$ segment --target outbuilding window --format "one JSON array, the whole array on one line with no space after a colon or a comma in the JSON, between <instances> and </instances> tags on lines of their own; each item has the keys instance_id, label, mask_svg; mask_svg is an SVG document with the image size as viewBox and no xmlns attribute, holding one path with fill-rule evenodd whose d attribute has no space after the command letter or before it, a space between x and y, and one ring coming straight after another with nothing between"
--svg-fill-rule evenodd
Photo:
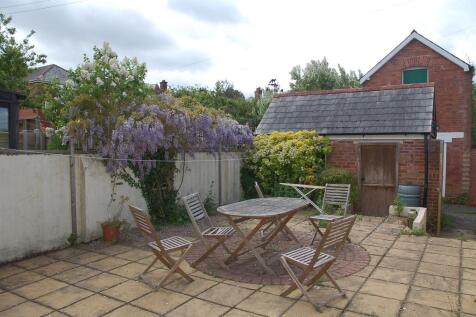
<instances>
[{"instance_id":1,"label":"outbuilding window","mask_svg":"<svg viewBox=\"0 0 476 317\"><path fill-rule=\"evenodd\" d=\"M9 146L9 125L8 108L4 107L0 107L0 148L8 148Z\"/></svg>"},{"instance_id":2,"label":"outbuilding window","mask_svg":"<svg viewBox=\"0 0 476 317\"><path fill-rule=\"evenodd\" d=\"M402 80L403 84L423 83L427 83L428 81L428 69L426 68L411 68L413 69L408 69L403 71L403 76Z\"/></svg>"}]
</instances>

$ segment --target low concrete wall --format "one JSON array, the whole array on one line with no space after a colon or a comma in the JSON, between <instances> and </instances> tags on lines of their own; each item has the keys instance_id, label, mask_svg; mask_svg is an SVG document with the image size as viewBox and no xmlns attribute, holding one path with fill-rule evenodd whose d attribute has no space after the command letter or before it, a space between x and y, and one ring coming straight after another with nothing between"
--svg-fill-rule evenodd
<instances>
[{"instance_id":1,"label":"low concrete wall","mask_svg":"<svg viewBox=\"0 0 476 317\"><path fill-rule=\"evenodd\" d=\"M49 155L0 155L0 263L65 246L66 242L72 231L71 210L69 156ZM101 160L77 156L76 161L76 192L78 235L81 241L89 241L102 237L100 223L118 213L121 217L132 223L131 216L126 206L121 206L119 202L121 196L129 197L127 202L146 209L146 204L139 190L124 183L116 187L116 201L111 204L111 195L113 191L113 184ZM177 162L176 166L179 170L175 180L176 186L180 186L179 192L181 196L198 190L204 200L211 188L216 203L219 199L218 188L220 182L222 190L221 196L223 204L239 201L241 196L240 179L240 161L237 153L223 153L221 167L221 183L218 178L218 155L199 153L192 157L186 156L185 174L182 173L182 163Z\"/></svg>"},{"instance_id":2,"label":"low concrete wall","mask_svg":"<svg viewBox=\"0 0 476 317\"><path fill-rule=\"evenodd\" d=\"M69 181L69 160L65 157L37 155L33 156L28 155L10 156L0 155L0 263L28 255L34 252L41 252L63 245L71 232L71 223Z\"/></svg>"}]
</instances>

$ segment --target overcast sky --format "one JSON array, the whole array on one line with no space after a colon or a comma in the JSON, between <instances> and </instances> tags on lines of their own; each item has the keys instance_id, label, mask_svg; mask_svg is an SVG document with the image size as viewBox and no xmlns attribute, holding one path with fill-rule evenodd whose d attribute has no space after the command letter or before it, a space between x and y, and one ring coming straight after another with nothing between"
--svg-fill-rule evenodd
<instances>
[{"instance_id":1,"label":"overcast sky","mask_svg":"<svg viewBox=\"0 0 476 317\"><path fill-rule=\"evenodd\" d=\"M344 68L366 72L415 29L420 33L465 61L476 61L476 0L368 0L350 1L338 0L326 1L308 0L278 1L242 0L238 1L194 0L0 0L0 11L13 16L13 23L23 34L32 29L37 32L34 38L37 51L48 55L48 63L54 63L66 68L74 67L82 62L82 53L91 54L93 46L107 40L120 56L136 57L148 65L148 82L155 83L165 79L172 85L192 85L213 86L216 80L227 79L248 96L259 86L264 87L271 78L276 78L283 88L287 90L290 79L289 72L293 66L324 57L333 65L341 64Z\"/></svg>"}]
</instances>

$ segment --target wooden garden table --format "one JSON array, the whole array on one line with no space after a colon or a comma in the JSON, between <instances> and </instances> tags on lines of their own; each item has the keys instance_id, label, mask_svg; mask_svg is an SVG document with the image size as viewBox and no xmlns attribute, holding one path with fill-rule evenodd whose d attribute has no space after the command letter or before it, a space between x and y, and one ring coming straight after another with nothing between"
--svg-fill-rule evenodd
<instances>
[{"instance_id":1,"label":"wooden garden table","mask_svg":"<svg viewBox=\"0 0 476 317\"><path fill-rule=\"evenodd\" d=\"M254 255L262 267L270 274L276 275L274 271L267 265L262 257L257 250L259 247L265 248L276 236L280 232L284 229L291 218L301 209L307 206L308 202L299 198L276 197L274 198L264 198L252 199L218 207L217 211L226 217L231 226L236 230L237 234L241 237L241 241L237 247L225 261L228 264L235 260L241 255L250 252ZM266 236L263 243L253 247L250 242L253 237L262 227L271 222L275 222L276 226L270 234ZM255 219L259 220L257 225L245 235L242 230L238 227L237 223L251 219ZM288 231L292 236L295 241L299 242L292 232ZM245 246L247 250L240 252Z\"/></svg>"}]
</instances>

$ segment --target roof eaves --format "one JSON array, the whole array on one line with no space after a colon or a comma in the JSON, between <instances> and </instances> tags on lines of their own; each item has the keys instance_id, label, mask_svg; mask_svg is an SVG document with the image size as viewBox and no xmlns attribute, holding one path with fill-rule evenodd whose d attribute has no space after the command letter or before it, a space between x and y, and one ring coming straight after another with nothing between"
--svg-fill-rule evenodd
<instances>
[{"instance_id":1,"label":"roof eaves","mask_svg":"<svg viewBox=\"0 0 476 317\"><path fill-rule=\"evenodd\" d=\"M470 65L454 55L444 49L423 36L414 30L413 30L411 34L406 38L380 61L363 76L360 80L361 84L370 79L370 77L382 67L389 61L401 50L413 40L417 40L441 55L455 64L461 67L465 71L471 71L471 65Z\"/></svg>"}]
</instances>

